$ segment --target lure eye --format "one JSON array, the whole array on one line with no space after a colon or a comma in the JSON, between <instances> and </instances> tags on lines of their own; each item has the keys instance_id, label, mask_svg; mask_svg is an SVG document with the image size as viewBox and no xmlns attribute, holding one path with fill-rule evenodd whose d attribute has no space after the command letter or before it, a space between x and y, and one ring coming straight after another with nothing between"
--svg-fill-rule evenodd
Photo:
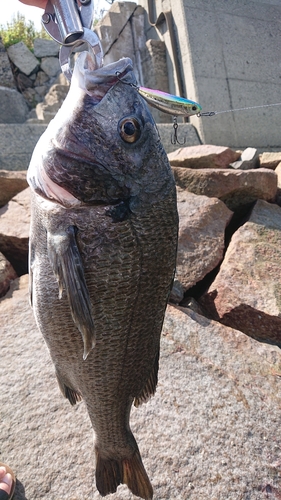
<instances>
[{"instance_id":1,"label":"lure eye","mask_svg":"<svg viewBox=\"0 0 281 500\"><path fill-rule=\"evenodd\" d=\"M197 111L197 106L193 105L195 106L192 106L192 110L195 111Z\"/></svg>"},{"instance_id":2,"label":"lure eye","mask_svg":"<svg viewBox=\"0 0 281 500\"><path fill-rule=\"evenodd\" d=\"M141 134L141 125L135 118L129 117L126 118L122 119L119 124L119 131L120 135L123 140L124 141L128 143L135 143L139 138Z\"/></svg>"}]
</instances>

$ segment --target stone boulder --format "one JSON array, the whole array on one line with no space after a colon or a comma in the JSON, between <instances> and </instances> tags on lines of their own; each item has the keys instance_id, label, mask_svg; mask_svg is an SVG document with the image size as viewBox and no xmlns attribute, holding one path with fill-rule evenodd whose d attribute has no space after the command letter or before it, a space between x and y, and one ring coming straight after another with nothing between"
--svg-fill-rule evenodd
<instances>
[{"instance_id":1,"label":"stone boulder","mask_svg":"<svg viewBox=\"0 0 281 500\"><path fill-rule=\"evenodd\" d=\"M145 467L153 485L155 498L175 500L267 500L279 500L277 493L281 491L279 478L281 438L280 420L281 390L281 354L276 346L262 345L241 333L189 311L168 307L161 340L159 380L155 396L147 403L132 410L131 425L139 445ZM61 395L46 345L36 326L28 300L28 276L14 282L6 297L0 301L1 335L1 355L0 378L1 394L0 417L1 458L15 469L17 480L14 500L67 500L101 499L94 482L94 451L93 434L84 403L72 407ZM133 496L123 484L115 494L109 495L110 500L132 500Z\"/></svg>"},{"instance_id":2,"label":"stone boulder","mask_svg":"<svg viewBox=\"0 0 281 500\"><path fill-rule=\"evenodd\" d=\"M5 170L0 170L0 208L6 204L16 195L28 187L28 184L26 178L26 171L13 172Z\"/></svg>"},{"instance_id":3,"label":"stone boulder","mask_svg":"<svg viewBox=\"0 0 281 500\"><path fill-rule=\"evenodd\" d=\"M37 104L36 109L37 118L45 123L49 123L54 117L57 112L61 106L69 90L69 85L56 84L51 87L49 91L45 97L42 103Z\"/></svg>"},{"instance_id":4,"label":"stone boulder","mask_svg":"<svg viewBox=\"0 0 281 500\"><path fill-rule=\"evenodd\" d=\"M41 67L41 71L42 69L46 75L50 77L54 77L58 75L61 71L61 68L59 60L57 57L46 57L42 59L40 67Z\"/></svg>"},{"instance_id":5,"label":"stone boulder","mask_svg":"<svg viewBox=\"0 0 281 500\"><path fill-rule=\"evenodd\" d=\"M26 121L29 111L28 106L22 94L16 90L11 88L5 87L0 87L0 124L3 123L7 124L22 123Z\"/></svg>"},{"instance_id":6,"label":"stone boulder","mask_svg":"<svg viewBox=\"0 0 281 500\"><path fill-rule=\"evenodd\" d=\"M249 220L234 233L226 253L218 275L205 295L199 301L214 319L243 332L258 340L275 344L281 348L281 210L279 206L258 200L250 216Z\"/></svg>"},{"instance_id":7,"label":"stone boulder","mask_svg":"<svg viewBox=\"0 0 281 500\"><path fill-rule=\"evenodd\" d=\"M232 217L232 212L219 199L195 195L186 191L178 190L179 233L177 261L177 279L186 291L200 281L221 262L225 248L225 229Z\"/></svg>"},{"instance_id":8,"label":"stone boulder","mask_svg":"<svg viewBox=\"0 0 281 500\"><path fill-rule=\"evenodd\" d=\"M168 157L171 165L176 167L196 169L209 168L227 168L232 163L239 159L241 155L241 152L234 151L229 148L223 146L207 145L199 145L197 146L183 147L169 154Z\"/></svg>"},{"instance_id":9,"label":"stone boulder","mask_svg":"<svg viewBox=\"0 0 281 500\"><path fill-rule=\"evenodd\" d=\"M27 188L16 196L6 205L0 209L0 252L2 252L12 265L19 276L26 273L28 268L28 245L29 237L30 215L30 188Z\"/></svg>"},{"instance_id":10,"label":"stone boulder","mask_svg":"<svg viewBox=\"0 0 281 500\"><path fill-rule=\"evenodd\" d=\"M10 62L5 48L0 37L0 86L9 88L16 89L16 87L13 73L12 71Z\"/></svg>"},{"instance_id":11,"label":"stone boulder","mask_svg":"<svg viewBox=\"0 0 281 500\"><path fill-rule=\"evenodd\" d=\"M281 161L281 152L265 152L260 155L260 165L262 168L266 168L274 170Z\"/></svg>"},{"instance_id":12,"label":"stone boulder","mask_svg":"<svg viewBox=\"0 0 281 500\"><path fill-rule=\"evenodd\" d=\"M17 278L18 277L15 271L12 266L1 252L0 253L0 297L4 296L7 292L9 290L11 282Z\"/></svg>"},{"instance_id":13,"label":"stone boulder","mask_svg":"<svg viewBox=\"0 0 281 500\"><path fill-rule=\"evenodd\" d=\"M27 123L17 124L0 124L0 169L18 171L27 170L35 145L42 134L46 129L46 125L41 122L40 124L31 124Z\"/></svg>"},{"instance_id":14,"label":"stone boulder","mask_svg":"<svg viewBox=\"0 0 281 500\"><path fill-rule=\"evenodd\" d=\"M259 159L259 155L257 149L253 148L247 148L242 152L241 157L238 161L235 162L230 164L231 168L243 170L248 170L258 168L260 165Z\"/></svg>"},{"instance_id":15,"label":"stone boulder","mask_svg":"<svg viewBox=\"0 0 281 500\"><path fill-rule=\"evenodd\" d=\"M40 59L46 57L58 57L60 46L56 41L47 39L39 38L35 38L33 44L35 57L40 58Z\"/></svg>"},{"instance_id":16,"label":"stone boulder","mask_svg":"<svg viewBox=\"0 0 281 500\"><path fill-rule=\"evenodd\" d=\"M176 183L180 188L185 189L195 194L218 198L224 202L230 210L235 210L244 205L252 203L258 199L263 199L267 201L273 201L277 192L277 175L271 170L263 168L243 171L244 170L222 169L196 169L176 167L172 167Z\"/></svg>"},{"instance_id":17,"label":"stone boulder","mask_svg":"<svg viewBox=\"0 0 281 500\"><path fill-rule=\"evenodd\" d=\"M28 76L32 73L38 68L39 64L38 60L32 53L24 43L25 42L19 42L10 46L7 50L8 55L10 59L19 70L23 73Z\"/></svg>"}]
</instances>

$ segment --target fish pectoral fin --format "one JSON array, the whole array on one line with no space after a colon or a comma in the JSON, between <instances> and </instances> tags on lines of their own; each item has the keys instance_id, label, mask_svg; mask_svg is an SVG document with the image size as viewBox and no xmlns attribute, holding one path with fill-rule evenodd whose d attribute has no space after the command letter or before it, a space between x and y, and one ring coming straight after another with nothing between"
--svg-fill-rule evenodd
<instances>
[{"instance_id":1,"label":"fish pectoral fin","mask_svg":"<svg viewBox=\"0 0 281 500\"><path fill-rule=\"evenodd\" d=\"M134 407L138 407L143 403L147 402L155 393L158 380L159 358L159 350L158 350L151 373L145 385L138 396L135 397L134 402Z\"/></svg>"},{"instance_id":2,"label":"fish pectoral fin","mask_svg":"<svg viewBox=\"0 0 281 500\"><path fill-rule=\"evenodd\" d=\"M64 397L67 398L72 406L81 401L82 401L82 396L78 390L72 388L70 383L67 381L65 379L60 373L57 367L56 368L56 375L59 387Z\"/></svg>"},{"instance_id":3,"label":"fish pectoral fin","mask_svg":"<svg viewBox=\"0 0 281 500\"><path fill-rule=\"evenodd\" d=\"M149 479L146 473L138 448L130 458L120 459L101 458L102 457L98 449L96 447L96 482L97 488L101 496L105 496L116 491L119 484L126 484L133 494L146 500L152 500L153 496L153 490Z\"/></svg>"},{"instance_id":4,"label":"fish pectoral fin","mask_svg":"<svg viewBox=\"0 0 281 500\"><path fill-rule=\"evenodd\" d=\"M83 359L85 360L93 347L95 346L95 338L94 323L92 315L92 308L89 294L85 278L83 264L76 240L77 227L73 226L69 226L65 231L53 234L48 233L48 253L51 264L59 285L59 297L61 298L64 289L65 289L69 304L72 317L75 324L81 333L84 345L84 350Z\"/></svg>"}]
</instances>

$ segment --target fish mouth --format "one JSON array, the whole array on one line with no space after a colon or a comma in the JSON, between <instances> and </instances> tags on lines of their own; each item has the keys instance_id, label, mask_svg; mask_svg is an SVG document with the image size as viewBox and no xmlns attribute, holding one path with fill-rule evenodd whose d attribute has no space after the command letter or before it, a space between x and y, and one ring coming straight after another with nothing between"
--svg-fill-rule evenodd
<instances>
[{"instance_id":1,"label":"fish mouth","mask_svg":"<svg viewBox=\"0 0 281 500\"><path fill-rule=\"evenodd\" d=\"M126 83L136 83L133 73L133 68L131 59L127 57L122 58L118 61L109 64L93 71L93 65L94 63L92 54L87 51L80 53L76 61L71 83L71 87L78 87L92 97L94 101L93 104L100 102L105 95L113 86L119 82L122 77L126 76Z\"/></svg>"}]
</instances>

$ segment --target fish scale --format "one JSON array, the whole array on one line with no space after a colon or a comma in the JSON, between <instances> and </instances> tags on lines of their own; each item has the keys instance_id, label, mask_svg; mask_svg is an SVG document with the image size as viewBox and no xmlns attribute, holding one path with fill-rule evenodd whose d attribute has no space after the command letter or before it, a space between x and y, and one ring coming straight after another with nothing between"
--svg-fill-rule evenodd
<instances>
[{"instance_id":1,"label":"fish scale","mask_svg":"<svg viewBox=\"0 0 281 500\"><path fill-rule=\"evenodd\" d=\"M115 492L120 483L126 483L133 493L147 500L152 498L153 490L143 465L138 447L129 425L131 405L146 402L156 391L161 330L175 269L178 226L175 185L172 173L155 125L146 104L133 87L126 88L118 79L114 81L117 66L133 80L130 60L124 60L95 71L87 69L91 65L84 65L86 56L83 52L77 60L68 96L60 111L41 138L36 148L29 168L28 179L33 192L30 243L30 287L35 318L49 349L61 391L72 405L84 399L95 434L96 466L96 485L102 496ZM128 120L129 137L121 125ZM96 86L100 97L104 94L99 102L96 97ZM105 118L107 111L111 120Z\"/></svg>"}]
</instances>

